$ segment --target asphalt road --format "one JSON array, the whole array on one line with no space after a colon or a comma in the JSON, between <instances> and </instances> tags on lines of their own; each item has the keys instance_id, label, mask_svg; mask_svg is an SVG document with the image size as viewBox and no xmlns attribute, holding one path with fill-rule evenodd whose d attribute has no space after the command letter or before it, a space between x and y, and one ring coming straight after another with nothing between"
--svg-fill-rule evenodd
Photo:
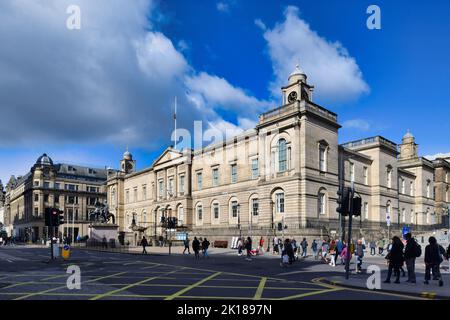
<instances>
[{"instance_id":1,"label":"asphalt road","mask_svg":"<svg viewBox=\"0 0 450 320\"><path fill-rule=\"evenodd\" d=\"M396 295L365 290L344 288L322 283L320 279L324 277L342 274L342 271L321 271L317 261L300 261L287 268L280 267L279 260L272 257L256 257L249 261L235 255L216 254L207 259L194 260L193 255L165 254L142 255L110 253L75 249L68 261L58 260L49 263L49 249L18 247L0 247L0 300L54 300L58 299L69 300L75 299L92 300L156 299L160 300L201 299L209 300L216 299L289 300L322 299L383 300L416 298L408 295ZM81 289L68 289L67 282L70 275L66 272L69 265L78 265L81 271Z\"/></svg>"}]
</instances>

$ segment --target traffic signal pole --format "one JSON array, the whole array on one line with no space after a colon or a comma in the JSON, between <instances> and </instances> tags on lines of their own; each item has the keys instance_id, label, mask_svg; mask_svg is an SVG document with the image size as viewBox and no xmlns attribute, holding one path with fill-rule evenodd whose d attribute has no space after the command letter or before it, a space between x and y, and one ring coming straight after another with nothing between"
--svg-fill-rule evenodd
<instances>
[{"instance_id":1,"label":"traffic signal pole","mask_svg":"<svg viewBox=\"0 0 450 320\"><path fill-rule=\"evenodd\" d=\"M50 245L51 251L51 260L55 259L54 258L53 245L54 245L53 242L54 232L54 228L53 226L49 227L51 228L51 233L50 231L51 237L50 236L51 243L51 247Z\"/></svg>"},{"instance_id":2,"label":"traffic signal pole","mask_svg":"<svg viewBox=\"0 0 450 320\"><path fill-rule=\"evenodd\" d=\"M349 205L349 223L348 232L347 251L346 264L345 266L346 276L345 276L347 280L349 279L350 265L351 250L352 224L352 218L354 211L353 205L354 191L354 187L352 182L352 186L350 189L350 193L349 200L350 198Z\"/></svg>"}]
</instances>

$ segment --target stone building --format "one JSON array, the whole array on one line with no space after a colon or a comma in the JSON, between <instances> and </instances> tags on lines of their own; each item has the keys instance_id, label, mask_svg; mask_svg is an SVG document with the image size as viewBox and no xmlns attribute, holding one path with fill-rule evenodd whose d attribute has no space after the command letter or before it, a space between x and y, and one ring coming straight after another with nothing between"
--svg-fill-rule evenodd
<instances>
[{"instance_id":1,"label":"stone building","mask_svg":"<svg viewBox=\"0 0 450 320\"><path fill-rule=\"evenodd\" d=\"M12 176L6 186L5 215L5 223L13 236L24 241L36 241L48 238L49 234L44 219L45 208L58 208L64 211L66 223L59 228L59 232L71 237L83 236L88 234L89 212L93 210L97 201L102 202L106 200L105 184L107 173L105 169L98 169L66 164L54 164L51 158L43 153L26 175L17 177Z\"/></svg>"},{"instance_id":2,"label":"stone building","mask_svg":"<svg viewBox=\"0 0 450 320\"><path fill-rule=\"evenodd\" d=\"M313 86L308 84L307 77L298 66L288 79L288 85L282 88L283 105L260 115L256 127L226 141L213 144L197 150L185 150L181 152L170 147L146 169L135 172L135 164L129 152L124 154L120 170L109 175L107 183L108 200L112 211L118 218L120 229L132 243L144 234L150 237L166 236L160 222L162 215L177 217L180 225L192 235L205 236L214 240L230 240L232 236L270 237L274 235L294 237L339 236L342 232L342 221L337 212L337 193L340 183L353 186L362 199L362 215L354 224L357 235L372 239L388 235L387 216L391 222L390 230L398 233L402 226L409 226L416 230L435 228L447 214L450 163L443 159L429 160L418 155L418 147L412 134L408 132L400 145L379 136L338 144L339 123L336 114L313 102ZM136 226L142 227L139 232Z\"/></svg>"}]
</instances>

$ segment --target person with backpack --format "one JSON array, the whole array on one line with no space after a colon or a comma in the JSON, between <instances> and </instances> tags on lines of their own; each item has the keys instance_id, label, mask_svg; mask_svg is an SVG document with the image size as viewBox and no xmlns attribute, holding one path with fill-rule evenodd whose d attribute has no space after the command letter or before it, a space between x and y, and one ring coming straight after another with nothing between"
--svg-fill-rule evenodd
<instances>
[{"instance_id":1,"label":"person with backpack","mask_svg":"<svg viewBox=\"0 0 450 320\"><path fill-rule=\"evenodd\" d=\"M442 255L445 254L445 249L437 243L437 239L433 236L429 238L429 245L426 246L425 251L425 260L424 258L426 268L425 271L425 279L424 283L428 285L431 278L431 269L437 281L439 279L439 286L443 286L443 282L442 277L440 271L440 265L443 261Z\"/></svg>"},{"instance_id":2,"label":"person with backpack","mask_svg":"<svg viewBox=\"0 0 450 320\"><path fill-rule=\"evenodd\" d=\"M190 244L189 238L185 237L187 238L184 241L184 247L183 254L185 254L185 251L188 250L188 254L190 254L190 249L189 242Z\"/></svg>"},{"instance_id":3,"label":"person with backpack","mask_svg":"<svg viewBox=\"0 0 450 320\"><path fill-rule=\"evenodd\" d=\"M307 238L303 238L302 243L301 241L302 253L302 257L306 258L307 254L307 251L308 243L306 239Z\"/></svg>"},{"instance_id":4,"label":"person with backpack","mask_svg":"<svg viewBox=\"0 0 450 320\"><path fill-rule=\"evenodd\" d=\"M203 255L204 258L209 258L208 251L208 250L210 243L207 239L206 237L205 237L202 243Z\"/></svg>"},{"instance_id":5,"label":"person with backpack","mask_svg":"<svg viewBox=\"0 0 450 320\"><path fill-rule=\"evenodd\" d=\"M376 253L376 244L374 240L372 240L369 245L370 247L370 252L371 256L374 256Z\"/></svg>"},{"instance_id":6,"label":"person with backpack","mask_svg":"<svg viewBox=\"0 0 450 320\"><path fill-rule=\"evenodd\" d=\"M416 258L420 257L422 253L421 247L412 236L410 232L405 235L406 243L407 241L405 248L404 256L408 274L408 278L406 282L416 283L415 266L415 262Z\"/></svg>"},{"instance_id":7,"label":"person with backpack","mask_svg":"<svg viewBox=\"0 0 450 320\"><path fill-rule=\"evenodd\" d=\"M196 238L198 237L194 237L194 239L192 243L192 247L195 255L195 259L199 259L200 258L199 253L200 247L200 243L198 239Z\"/></svg>"},{"instance_id":8,"label":"person with backpack","mask_svg":"<svg viewBox=\"0 0 450 320\"><path fill-rule=\"evenodd\" d=\"M314 260L317 260L318 250L318 242L317 244L316 239L314 239L311 246L313 252L314 258Z\"/></svg>"}]
</instances>

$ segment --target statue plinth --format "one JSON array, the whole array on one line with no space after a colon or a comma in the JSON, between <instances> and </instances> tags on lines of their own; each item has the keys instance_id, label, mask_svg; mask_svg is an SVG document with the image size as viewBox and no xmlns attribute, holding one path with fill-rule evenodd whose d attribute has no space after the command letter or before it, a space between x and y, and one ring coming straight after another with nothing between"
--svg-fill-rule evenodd
<instances>
[{"instance_id":1,"label":"statue plinth","mask_svg":"<svg viewBox=\"0 0 450 320\"><path fill-rule=\"evenodd\" d=\"M119 226L117 224L99 223L93 222L95 223L90 224L88 228L89 241L95 241L102 242L105 237L109 243L111 238L117 241L118 233Z\"/></svg>"}]
</instances>

